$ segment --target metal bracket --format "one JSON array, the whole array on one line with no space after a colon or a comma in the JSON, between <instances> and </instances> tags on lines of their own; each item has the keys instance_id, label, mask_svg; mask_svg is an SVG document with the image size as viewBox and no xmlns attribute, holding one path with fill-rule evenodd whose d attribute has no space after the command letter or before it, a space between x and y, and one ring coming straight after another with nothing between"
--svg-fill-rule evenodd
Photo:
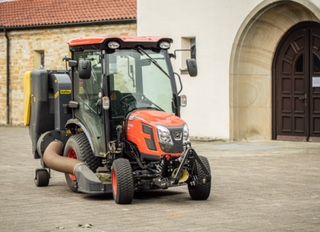
<instances>
[{"instance_id":1,"label":"metal bracket","mask_svg":"<svg viewBox=\"0 0 320 232\"><path fill-rule=\"evenodd\" d=\"M190 155L192 148L187 148L183 154L182 156L182 160L174 176L173 175L174 183L178 183L179 179L180 176L183 169L183 167L185 164Z\"/></svg>"},{"instance_id":2,"label":"metal bracket","mask_svg":"<svg viewBox=\"0 0 320 232\"><path fill-rule=\"evenodd\" d=\"M181 163L180 164L174 176L173 177L174 183L178 183L179 179L180 176L183 169L183 167L188 159L190 158L190 156L194 157L194 158L200 165L202 169L205 173L207 177L205 178L209 180L211 179L211 175L209 171L205 165L203 163L194 149L190 147L188 147L183 154Z\"/></svg>"}]
</instances>

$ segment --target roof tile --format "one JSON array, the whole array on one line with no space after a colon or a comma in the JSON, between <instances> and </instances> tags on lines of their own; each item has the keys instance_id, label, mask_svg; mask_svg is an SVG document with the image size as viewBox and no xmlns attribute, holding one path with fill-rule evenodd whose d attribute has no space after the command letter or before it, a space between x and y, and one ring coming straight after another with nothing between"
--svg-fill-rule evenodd
<instances>
[{"instance_id":1,"label":"roof tile","mask_svg":"<svg viewBox=\"0 0 320 232\"><path fill-rule=\"evenodd\" d=\"M27 27L51 25L71 23L90 22L121 20L136 20L136 0L56 0L16 0L14 1L0 3L0 26L13 28L20 27Z\"/></svg>"}]
</instances>

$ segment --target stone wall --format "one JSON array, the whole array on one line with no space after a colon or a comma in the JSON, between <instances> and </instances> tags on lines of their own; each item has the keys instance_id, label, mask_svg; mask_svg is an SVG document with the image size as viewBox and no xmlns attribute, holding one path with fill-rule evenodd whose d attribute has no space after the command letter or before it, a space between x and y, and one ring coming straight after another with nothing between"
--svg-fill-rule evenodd
<instances>
[{"instance_id":1,"label":"stone wall","mask_svg":"<svg viewBox=\"0 0 320 232\"><path fill-rule=\"evenodd\" d=\"M2 124L6 123L6 41L4 35L4 33L0 33L0 124Z\"/></svg>"},{"instance_id":2,"label":"stone wall","mask_svg":"<svg viewBox=\"0 0 320 232\"><path fill-rule=\"evenodd\" d=\"M71 27L56 29L43 29L35 30L13 31L9 32L11 46L10 47L11 58L10 63L10 78L11 82L10 87L10 97L11 105L10 114L11 116L10 121L12 125L21 125L23 122L23 77L25 72L37 68L37 63L38 55L36 51L43 50L44 52L44 64L46 69L65 69L65 64L62 60L63 56L69 55L69 51L67 43L70 39L80 37L112 35L127 35L136 36L136 24L126 24L120 25L115 25L88 26L82 27ZM6 124L6 56L5 52L6 44L4 34L0 34L0 124Z\"/></svg>"}]
</instances>

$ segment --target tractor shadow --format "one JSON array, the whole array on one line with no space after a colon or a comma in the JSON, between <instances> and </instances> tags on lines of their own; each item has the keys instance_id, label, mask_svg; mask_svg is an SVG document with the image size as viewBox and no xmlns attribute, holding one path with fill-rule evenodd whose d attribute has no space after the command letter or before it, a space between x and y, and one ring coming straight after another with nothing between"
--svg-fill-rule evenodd
<instances>
[{"instance_id":1,"label":"tractor shadow","mask_svg":"<svg viewBox=\"0 0 320 232\"><path fill-rule=\"evenodd\" d=\"M88 200L97 201L113 200L113 196L112 193L105 193L101 194L83 194L83 198Z\"/></svg>"},{"instance_id":2,"label":"tractor shadow","mask_svg":"<svg viewBox=\"0 0 320 232\"><path fill-rule=\"evenodd\" d=\"M134 199L143 200L154 199L159 198L163 198L177 195L184 194L183 192L166 190L151 190L147 191L135 192L134 197Z\"/></svg>"},{"instance_id":3,"label":"tractor shadow","mask_svg":"<svg viewBox=\"0 0 320 232\"><path fill-rule=\"evenodd\" d=\"M142 201L154 199L165 198L175 196L182 195L185 193L177 191L159 190L148 190L150 191L135 192L134 195L134 200ZM97 201L113 200L113 196L112 193L109 193L105 194L97 194L91 195L83 194L83 198L88 200Z\"/></svg>"},{"instance_id":4,"label":"tractor shadow","mask_svg":"<svg viewBox=\"0 0 320 232\"><path fill-rule=\"evenodd\" d=\"M189 197L186 193L185 191L165 190L151 190L147 191L141 192L136 192L134 196L134 200L133 204L137 205L138 204L144 204L152 202L156 202L160 203L169 204L172 206L178 206L182 204L186 205L187 204L192 204L192 202Z\"/></svg>"},{"instance_id":5,"label":"tractor shadow","mask_svg":"<svg viewBox=\"0 0 320 232\"><path fill-rule=\"evenodd\" d=\"M189 196L186 195L187 191L188 190L180 188L176 189L172 188L173 189L166 189L162 190L160 189L140 191L136 191L133 198L134 204L145 203L143 202L153 201L157 199L159 200L173 202L189 201ZM62 194L67 194L71 197L80 197L83 199L90 201L113 201L113 197L112 193L93 194L77 193L72 192L68 187L65 181L60 180L54 181L47 187L53 189L54 194L58 193L64 195Z\"/></svg>"}]
</instances>

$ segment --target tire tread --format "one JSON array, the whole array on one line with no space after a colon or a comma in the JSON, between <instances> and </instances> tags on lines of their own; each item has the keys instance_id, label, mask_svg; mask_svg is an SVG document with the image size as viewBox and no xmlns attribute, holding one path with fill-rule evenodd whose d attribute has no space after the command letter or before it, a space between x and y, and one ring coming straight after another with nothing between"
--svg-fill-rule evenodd
<instances>
[{"instance_id":1,"label":"tire tread","mask_svg":"<svg viewBox=\"0 0 320 232\"><path fill-rule=\"evenodd\" d=\"M81 134L72 135L68 140L65 147L64 156L67 156L67 150L66 150L70 145L74 150L77 147L79 151L76 155L77 155L77 159L83 162L95 173L96 169L100 166L100 159L93 154L90 144L85 134L83 133L79 133ZM77 183L71 180L69 176L66 172L65 176L68 187L74 192L78 192L77 185Z\"/></svg>"},{"instance_id":2,"label":"tire tread","mask_svg":"<svg viewBox=\"0 0 320 232\"><path fill-rule=\"evenodd\" d=\"M95 171L100 165L100 161L93 153L89 142L85 134L84 133L80 133L73 136L74 140L76 141L79 146L80 150L80 154L76 154L80 157L77 157L79 160L85 162L88 167L93 171Z\"/></svg>"},{"instance_id":3,"label":"tire tread","mask_svg":"<svg viewBox=\"0 0 320 232\"><path fill-rule=\"evenodd\" d=\"M202 184L202 183L195 186L190 186L192 185L188 184L188 188L190 196L192 200L204 200L208 199L209 196L211 191L211 181L204 184ZM203 179L206 175L200 164L196 161L195 165L195 169L194 171L197 176L198 179ZM203 163L211 175L211 172L209 162L207 158L203 156L199 156L200 159Z\"/></svg>"},{"instance_id":4,"label":"tire tread","mask_svg":"<svg viewBox=\"0 0 320 232\"><path fill-rule=\"evenodd\" d=\"M112 169L116 172L118 185L117 196L114 196L116 203L121 204L130 204L132 201L134 193L134 183L133 179L132 170L130 163L127 159L119 158L119 159L114 160Z\"/></svg>"}]
</instances>

